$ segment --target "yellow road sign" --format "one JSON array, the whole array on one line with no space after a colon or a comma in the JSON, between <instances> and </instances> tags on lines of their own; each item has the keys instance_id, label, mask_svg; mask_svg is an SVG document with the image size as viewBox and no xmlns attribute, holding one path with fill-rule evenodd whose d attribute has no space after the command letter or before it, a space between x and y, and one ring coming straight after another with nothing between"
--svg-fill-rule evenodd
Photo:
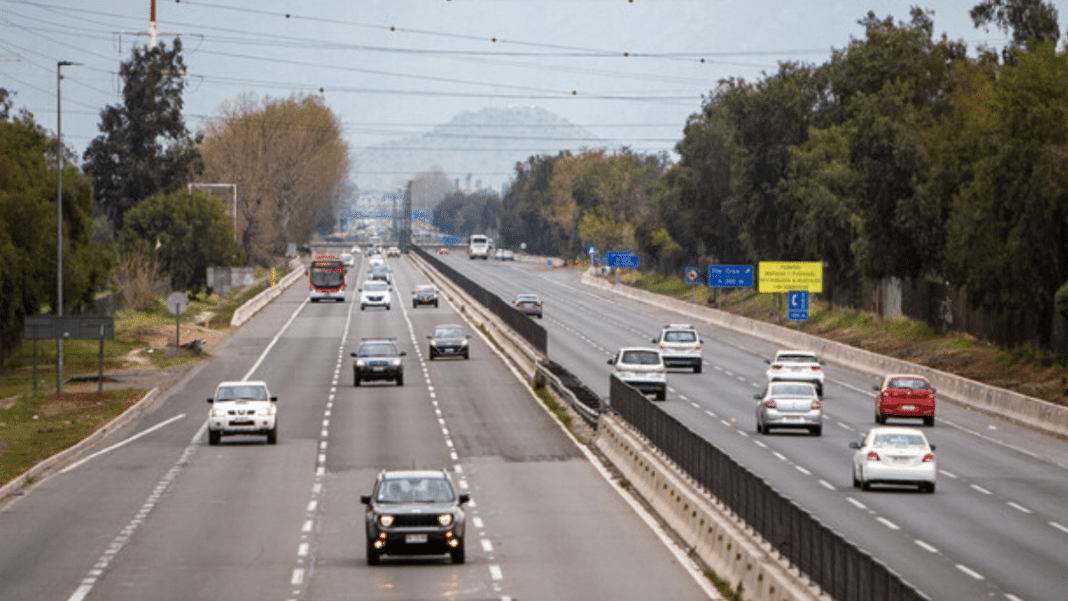
<instances>
[{"instance_id":1,"label":"yellow road sign","mask_svg":"<svg viewBox=\"0 0 1068 601\"><path fill-rule=\"evenodd\" d=\"M758 293L769 293L799 291L807 291L811 293L822 293L823 268L821 262L758 262Z\"/></svg>"}]
</instances>

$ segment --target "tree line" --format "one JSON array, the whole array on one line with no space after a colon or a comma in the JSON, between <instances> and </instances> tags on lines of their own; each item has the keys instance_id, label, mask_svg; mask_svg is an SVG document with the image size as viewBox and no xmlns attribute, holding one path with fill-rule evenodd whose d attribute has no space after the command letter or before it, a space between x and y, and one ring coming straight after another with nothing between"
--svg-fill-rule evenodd
<instances>
[{"instance_id":1,"label":"tree line","mask_svg":"<svg viewBox=\"0 0 1068 601\"><path fill-rule=\"evenodd\" d=\"M723 79L686 123L675 163L629 151L589 151L534 157L516 166L513 180L502 201L502 241L548 254L580 255L588 243L604 250L631 250L664 272L679 273L684 266L763 261L822 261L825 265L825 292L836 301L865 281L887 278L928 279L964 289L971 305L1011 326L1028 329L1027 338L1048 345L1057 313L1068 318L1068 56L1058 48L1057 10L1041 0L986 0L969 13L977 27L995 27L1010 35L1005 49L981 48L971 57L964 42L934 36L932 13L915 7L906 22L869 14L860 21L866 32L820 64L785 62L756 81Z\"/></svg>"},{"instance_id":2,"label":"tree line","mask_svg":"<svg viewBox=\"0 0 1068 601\"><path fill-rule=\"evenodd\" d=\"M100 111L100 134L86 147L80 169L75 156L25 110L13 112L14 92L0 88L0 360L19 344L25 317L56 309L57 153L63 157L63 258L64 314L77 305L89 304L97 293L109 289L147 290L146 301L154 305L167 289L200 293L206 289L206 267L263 264L284 252L287 242L308 240L314 230L333 231L338 207L348 196L349 149L342 137L341 123L319 96L256 99L248 95L222 107L220 116L194 135L188 128L182 113L185 71L180 38L171 45L136 46L119 71L123 86L121 102ZM223 183L237 187L236 208L228 190L221 195L196 183Z\"/></svg>"}]
</instances>

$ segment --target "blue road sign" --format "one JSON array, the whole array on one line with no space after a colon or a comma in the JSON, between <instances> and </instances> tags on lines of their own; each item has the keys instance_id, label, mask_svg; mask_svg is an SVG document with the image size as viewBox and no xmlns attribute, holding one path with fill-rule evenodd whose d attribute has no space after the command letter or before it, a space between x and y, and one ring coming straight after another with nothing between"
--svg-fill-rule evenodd
<instances>
[{"instance_id":1,"label":"blue road sign","mask_svg":"<svg viewBox=\"0 0 1068 601\"><path fill-rule=\"evenodd\" d=\"M753 287L753 281L754 267L750 265L711 265L708 270L708 286L713 287Z\"/></svg>"},{"instance_id":2,"label":"blue road sign","mask_svg":"<svg viewBox=\"0 0 1068 601\"><path fill-rule=\"evenodd\" d=\"M442 241L441 239L442 244L453 245L457 244L458 240L456 236L446 235L442 237Z\"/></svg>"},{"instance_id":3,"label":"blue road sign","mask_svg":"<svg viewBox=\"0 0 1068 601\"><path fill-rule=\"evenodd\" d=\"M608 266L615 268L639 268L639 258L634 253L623 251L609 251L607 254Z\"/></svg>"},{"instance_id":4,"label":"blue road sign","mask_svg":"<svg viewBox=\"0 0 1068 601\"><path fill-rule=\"evenodd\" d=\"M696 267L687 267L684 272L685 276L685 280L687 284L692 284L701 283L700 274L700 270Z\"/></svg>"},{"instance_id":5,"label":"blue road sign","mask_svg":"<svg viewBox=\"0 0 1068 601\"><path fill-rule=\"evenodd\" d=\"M588 256L595 256L597 253L597 247L594 245L588 245L586 251Z\"/></svg>"},{"instance_id":6,"label":"blue road sign","mask_svg":"<svg viewBox=\"0 0 1068 601\"><path fill-rule=\"evenodd\" d=\"M788 294L788 319L795 321L804 321L808 319L809 305L809 291L790 291Z\"/></svg>"}]
</instances>

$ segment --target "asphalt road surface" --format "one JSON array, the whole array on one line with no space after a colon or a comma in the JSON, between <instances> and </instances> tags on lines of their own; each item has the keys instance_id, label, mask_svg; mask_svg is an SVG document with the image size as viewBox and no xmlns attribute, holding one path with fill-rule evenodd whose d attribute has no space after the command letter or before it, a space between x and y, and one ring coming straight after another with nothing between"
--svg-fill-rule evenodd
<instances>
[{"instance_id":1,"label":"asphalt road surface","mask_svg":"<svg viewBox=\"0 0 1068 601\"><path fill-rule=\"evenodd\" d=\"M631 504L570 439L479 335L472 336L471 359L426 361L426 336L437 323L464 323L449 304L412 310L408 293L425 278L405 258L388 260L395 274L393 309L360 309L354 302L308 304L306 284L296 283L161 396L153 411L100 446L101 453L32 487L28 493L0 507L0 600L49 600L356 600L708 599L708 591ZM446 468L474 500L468 505L467 564L453 566L447 557L386 558L379 567L365 565L362 494L369 492L379 469ZM269 447L262 437L226 437L220 446L208 447L205 431L209 397L220 380L265 379L279 400L279 442ZM406 352L404 387L385 382L352 386L351 352L361 337L394 336ZM367 271L359 264L349 275L350 292Z\"/></svg>"}]
</instances>

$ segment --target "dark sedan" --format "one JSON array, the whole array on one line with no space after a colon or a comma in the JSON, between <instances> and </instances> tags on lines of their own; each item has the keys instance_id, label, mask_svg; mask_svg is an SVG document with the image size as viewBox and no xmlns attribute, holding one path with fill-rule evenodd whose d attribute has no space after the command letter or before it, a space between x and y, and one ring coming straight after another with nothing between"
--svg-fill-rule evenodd
<instances>
[{"instance_id":1,"label":"dark sedan","mask_svg":"<svg viewBox=\"0 0 1068 601\"><path fill-rule=\"evenodd\" d=\"M432 285L419 285L414 287L412 293L412 307L416 308L422 305L431 305L438 308L438 296L436 291Z\"/></svg>"},{"instance_id":2,"label":"dark sedan","mask_svg":"<svg viewBox=\"0 0 1068 601\"><path fill-rule=\"evenodd\" d=\"M442 356L459 356L469 360L469 341L470 335L465 333L461 325L448 325L440 325L436 327L433 335L429 336L429 359L433 360Z\"/></svg>"}]
</instances>

